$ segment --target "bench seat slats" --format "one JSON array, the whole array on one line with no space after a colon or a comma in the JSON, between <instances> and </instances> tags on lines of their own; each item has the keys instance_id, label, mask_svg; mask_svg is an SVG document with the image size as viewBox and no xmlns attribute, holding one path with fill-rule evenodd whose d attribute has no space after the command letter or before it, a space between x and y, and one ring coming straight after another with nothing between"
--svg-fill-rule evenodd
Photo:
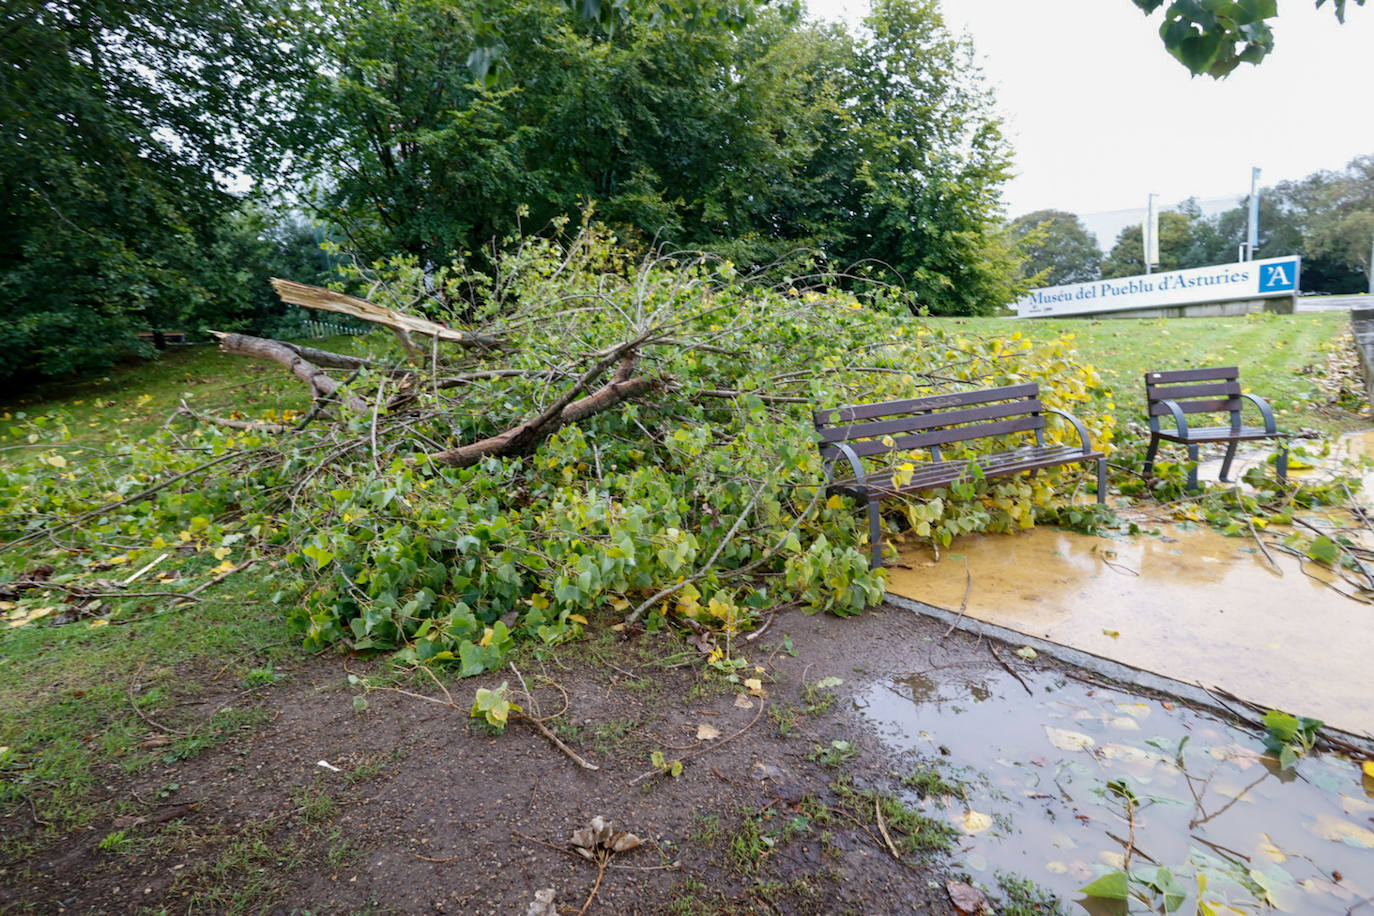
<instances>
[{"instance_id":1,"label":"bench seat slats","mask_svg":"<svg viewBox=\"0 0 1374 916\"><path fill-rule=\"evenodd\" d=\"M833 426L890 416L965 407L1002 400L1038 397L1039 387L1037 382L972 391L927 396L919 398L869 404L851 405L815 410L813 416L814 421L818 427Z\"/></svg>"},{"instance_id":2,"label":"bench seat slats","mask_svg":"<svg viewBox=\"0 0 1374 916\"><path fill-rule=\"evenodd\" d=\"M1171 384L1175 383L1222 379L1232 380L1238 379L1239 371L1237 366L1182 370L1171 370L1147 372L1145 378L1147 385Z\"/></svg>"},{"instance_id":3,"label":"bench seat slats","mask_svg":"<svg viewBox=\"0 0 1374 916\"><path fill-rule=\"evenodd\" d=\"M1163 430L1158 434L1158 438L1176 442L1221 442L1237 440L1242 441L1257 440L1274 438L1274 434L1270 433L1261 427L1241 426L1238 431L1228 426L1214 426L1212 427L1190 427L1185 435L1180 436L1176 432Z\"/></svg>"},{"instance_id":4,"label":"bench seat slats","mask_svg":"<svg viewBox=\"0 0 1374 916\"><path fill-rule=\"evenodd\" d=\"M1242 403L1239 397L1222 400L1202 400L1176 401L1184 414L1209 413L1215 413L1237 411L1242 408ZM1168 406L1158 401L1150 401L1149 415L1153 417L1168 416L1172 414Z\"/></svg>"},{"instance_id":5,"label":"bench seat slats","mask_svg":"<svg viewBox=\"0 0 1374 916\"><path fill-rule=\"evenodd\" d=\"M918 464L909 481L901 485L893 483L894 468L868 476L863 485L851 477L833 480L833 488L861 498L871 495L897 495L945 486L971 477L967 458ZM978 455L973 459L985 477L1007 476L1022 472L1103 458L1101 452L1085 452L1082 448L1069 446L1029 446L1024 448Z\"/></svg>"},{"instance_id":6,"label":"bench seat slats","mask_svg":"<svg viewBox=\"0 0 1374 916\"><path fill-rule=\"evenodd\" d=\"M1170 385L1147 385L1147 398L1152 399L1158 398L1177 399L1218 396L1231 398L1239 396L1241 389L1237 381L1233 381L1204 384Z\"/></svg>"},{"instance_id":7,"label":"bench seat slats","mask_svg":"<svg viewBox=\"0 0 1374 916\"><path fill-rule=\"evenodd\" d=\"M956 425L993 420L1043 411L1043 406L1038 398L1026 398L1008 402L879 420L821 427L819 431L822 442L835 442L872 438Z\"/></svg>"},{"instance_id":8,"label":"bench seat slats","mask_svg":"<svg viewBox=\"0 0 1374 916\"><path fill-rule=\"evenodd\" d=\"M926 432L891 437L891 445L879 439L848 440L847 444L860 458L897 451L910 450L1017 433L1035 431L1044 428L1046 421L1042 416L1024 416L994 422L931 430ZM822 447L823 454L835 450Z\"/></svg>"}]
</instances>

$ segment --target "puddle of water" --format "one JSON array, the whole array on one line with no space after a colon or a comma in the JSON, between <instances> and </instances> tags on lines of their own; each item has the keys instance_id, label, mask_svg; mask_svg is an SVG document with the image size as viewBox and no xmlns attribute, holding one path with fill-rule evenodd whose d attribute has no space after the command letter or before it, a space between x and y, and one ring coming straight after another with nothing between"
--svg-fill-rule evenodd
<instances>
[{"instance_id":1,"label":"puddle of water","mask_svg":"<svg viewBox=\"0 0 1374 916\"><path fill-rule=\"evenodd\" d=\"M1025 677L1032 694L1000 672L984 683L915 674L878 684L856 699L861 711L891 747L938 761L943 773L967 776L968 800L927 798L918 803L928 815L945 817L965 834L954 861L984 884L995 886L998 871L1021 875L1076 904L1065 909L1096 915L1152 912L1141 902L1110 904L1078 892L1099 876L1121 866L1129 843L1132 871L1168 867L1187 895L1178 913L1198 913L1198 875L1207 879L1202 898L1218 912L1251 912L1271 905L1296 914L1356 913L1374 892L1374 780L1363 776L1358 763L1335 755L1312 755L1286 773L1262 753L1260 737L1199 712L1043 674ZM1138 799L1133 830L1122 801L1107 785L1118 780Z\"/></svg>"},{"instance_id":2,"label":"puddle of water","mask_svg":"<svg viewBox=\"0 0 1374 916\"><path fill-rule=\"evenodd\" d=\"M1103 538L1043 527L1016 534L970 536L959 539L937 564L923 547L905 550L902 561L909 567L889 569L889 592L973 617L1183 681L1221 687L1260 704L1316 718L1347 731L1374 734L1374 692L1365 688L1369 659L1374 656L1374 607L1346 598L1326 585L1333 578L1325 569L1280 552L1270 551L1282 574L1276 572L1251 538L1229 538L1207 527L1161 526L1156 534Z\"/></svg>"}]
</instances>

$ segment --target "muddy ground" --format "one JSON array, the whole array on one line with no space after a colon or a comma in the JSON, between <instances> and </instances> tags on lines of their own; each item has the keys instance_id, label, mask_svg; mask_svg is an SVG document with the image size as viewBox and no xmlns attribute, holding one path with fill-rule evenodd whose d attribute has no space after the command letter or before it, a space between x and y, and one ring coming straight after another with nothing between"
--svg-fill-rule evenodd
<instances>
[{"instance_id":1,"label":"muddy ground","mask_svg":"<svg viewBox=\"0 0 1374 916\"><path fill-rule=\"evenodd\" d=\"M384 688L364 691L348 675L385 680L384 665L334 654L305 658L278 670L284 681L252 689L214 682L214 672L185 672L213 685L149 726L148 743L207 720L232 723L225 738L186 760L167 760L129 775L112 768L94 793L99 800L121 800L123 815L78 834L48 838L39 856L0 865L0 912L175 913L187 912L524 914L538 890L550 888L560 914L953 913L937 848L946 841L941 824L904 816L895 795L912 774L939 768L939 761L894 756L865 728L850 699L867 685L896 675L971 676L1000 664L1029 665L1004 650L996 661L987 643L906 611L886 607L848 621L784 612L741 654L763 669L763 697L741 706L741 688L703 665L676 635L649 633L626 640L604 627L579 643L517 662L545 717L569 707L548 725L597 771L583 769L528 724L513 723L500 735L449 705L437 683L391 682L439 703ZM598 814L644 839L642 847L613 856L599 883L597 866L569 853L569 835ZM517 680L510 670L448 685L455 706L469 706L476 688ZM11 811L0 829L42 835L28 811ZM652 752L682 763L681 776L652 775ZM828 677L844 680L830 689L809 687ZM703 724L720 735L699 741Z\"/></svg>"}]
</instances>

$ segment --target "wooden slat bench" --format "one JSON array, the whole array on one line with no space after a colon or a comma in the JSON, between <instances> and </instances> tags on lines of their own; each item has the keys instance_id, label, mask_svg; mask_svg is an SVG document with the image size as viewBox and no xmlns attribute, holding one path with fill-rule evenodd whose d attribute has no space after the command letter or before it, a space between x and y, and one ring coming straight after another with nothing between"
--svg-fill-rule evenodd
<instances>
[{"instance_id":1,"label":"wooden slat bench","mask_svg":"<svg viewBox=\"0 0 1374 916\"><path fill-rule=\"evenodd\" d=\"M871 569L882 566L881 518L878 505L882 498L948 486L967 478L971 461L987 477L1006 476L1074 463L1097 462L1097 502L1104 503L1106 490L1106 462L1103 453L1093 449L1085 426L1072 414L1042 405L1037 382L911 399L815 410L814 418L830 491L848 494L867 504L871 541ZM943 459L941 446L1014 435L1023 442L1032 434L1034 443L955 459ZM909 480L896 481L897 465L867 471L863 459L915 450L927 450L931 460L916 462ZM1057 415L1072 423L1081 441L1081 446L1045 445L1044 432L1047 414ZM841 459L847 460L852 476L835 478L835 464Z\"/></svg>"},{"instance_id":2,"label":"wooden slat bench","mask_svg":"<svg viewBox=\"0 0 1374 916\"><path fill-rule=\"evenodd\" d=\"M1287 476L1287 445L1284 434L1277 430L1272 409L1264 398L1241 391L1237 367L1146 372L1145 376L1146 396L1151 436L1144 465L1144 473L1151 474L1160 440L1186 444L1191 465L1187 483L1188 490L1198 489L1197 465L1200 443L1226 442L1227 449L1220 472L1221 481L1228 482L1231 465L1240 442L1273 439L1277 442L1277 477L1283 483ZM1229 423L1224 426L1189 427L1187 414L1212 414L1229 413ZM1244 399L1258 407L1264 425L1260 427L1243 425L1241 413ZM1161 429L1160 417L1171 416L1176 427L1172 432Z\"/></svg>"}]
</instances>

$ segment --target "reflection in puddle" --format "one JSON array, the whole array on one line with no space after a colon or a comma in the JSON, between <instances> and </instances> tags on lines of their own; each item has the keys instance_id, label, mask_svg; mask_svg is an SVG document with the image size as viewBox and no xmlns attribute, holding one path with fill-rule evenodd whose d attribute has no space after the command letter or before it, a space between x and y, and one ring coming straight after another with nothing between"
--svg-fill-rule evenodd
<instances>
[{"instance_id":1,"label":"reflection in puddle","mask_svg":"<svg viewBox=\"0 0 1374 916\"><path fill-rule=\"evenodd\" d=\"M1203 899L1221 913L1228 905L1246 913L1270 904L1292 913L1346 913L1374 894L1374 780L1362 775L1359 763L1332 754L1301 759L1294 770L1280 773L1274 760L1262 756L1260 736L1232 727L1199 712L1047 675L1026 675L1032 696L1000 672L993 681L972 685L916 674L877 684L856 702L884 740L900 751L914 752L970 782L968 800L928 798L919 803L928 815L943 816L966 834L954 864L993 886L998 872L1025 876L1070 902L1084 898L1078 890L1108 871L1122 867L1129 850L1132 871L1167 866L1188 896L1179 912L1197 913L1198 875L1207 881ZM1125 816L1122 788L1138 799L1133 822ZM1092 913L1126 912L1100 908L1101 901L1087 900L1082 908Z\"/></svg>"}]
</instances>

